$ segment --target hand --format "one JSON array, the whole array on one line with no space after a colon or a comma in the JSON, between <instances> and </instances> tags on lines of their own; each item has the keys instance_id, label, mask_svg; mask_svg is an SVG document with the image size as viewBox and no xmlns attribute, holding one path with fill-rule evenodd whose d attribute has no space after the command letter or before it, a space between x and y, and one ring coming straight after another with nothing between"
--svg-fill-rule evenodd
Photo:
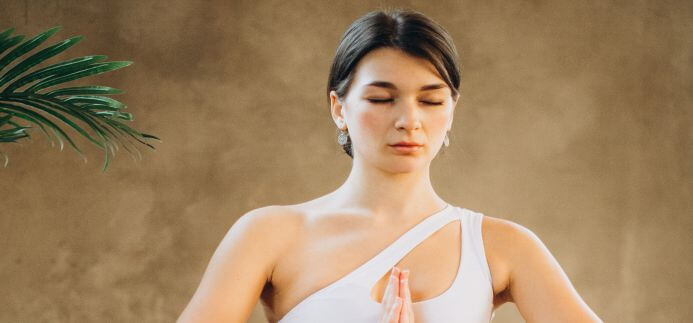
<instances>
[{"instance_id":1,"label":"hand","mask_svg":"<svg viewBox=\"0 0 693 323\"><path fill-rule=\"evenodd\" d=\"M407 270L402 271L395 266L393 268L381 303L384 309L383 314L378 323L414 323L414 317L411 302L411 298L408 281L409 277L409 271Z\"/></svg>"},{"instance_id":2,"label":"hand","mask_svg":"<svg viewBox=\"0 0 693 323\"><path fill-rule=\"evenodd\" d=\"M404 302L400 315L400 323L415 323L414 316L413 308L410 290L409 285L409 269L404 269L400 274L400 279L399 296Z\"/></svg>"}]
</instances>

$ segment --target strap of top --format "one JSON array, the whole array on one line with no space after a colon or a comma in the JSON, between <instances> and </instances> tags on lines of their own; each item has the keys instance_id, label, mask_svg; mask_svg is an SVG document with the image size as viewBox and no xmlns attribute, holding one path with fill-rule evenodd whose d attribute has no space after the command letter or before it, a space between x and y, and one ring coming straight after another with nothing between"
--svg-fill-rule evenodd
<instances>
[{"instance_id":1,"label":"strap of top","mask_svg":"<svg viewBox=\"0 0 693 323\"><path fill-rule=\"evenodd\" d=\"M471 239L470 240L471 244L473 247L472 249L478 261L482 268L481 269L484 274L490 283L492 283L491 273L490 270L485 253L485 250L483 242L482 229L483 213L478 212L474 211L468 210L469 216L469 222L470 230L468 230Z\"/></svg>"},{"instance_id":2,"label":"strap of top","mask_svg":"<svg viewBox=\"0 0 693 323\"><path fill-rule=\"evenodd\" d=\"M460 213L456 206L448 204L444 209L428 217L420 222L370 260L354 271L347 278L352 282L366 286L373 286L382 276L386 272L418 245L435 232L452 221L460 218Z\"/></svg>"}]
</instances>

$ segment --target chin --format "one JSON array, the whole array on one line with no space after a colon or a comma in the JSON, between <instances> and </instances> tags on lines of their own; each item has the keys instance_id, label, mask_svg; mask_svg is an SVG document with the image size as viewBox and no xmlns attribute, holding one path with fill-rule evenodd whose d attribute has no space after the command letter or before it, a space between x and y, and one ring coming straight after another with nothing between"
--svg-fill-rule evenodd
<instances>
[{"instance_id":1,"label":"chin","mask_svg":"<svg viewBox=\"0 0 693 323\"><path fill-rule=\"evenodd\" d=\"M423 156L407 156L404 158L401 156L397 156L397 160L391 161L385 168L389 169L393 173L408 173L420 171L425 165L423 160Z\"/></svg>"}]
</instances>

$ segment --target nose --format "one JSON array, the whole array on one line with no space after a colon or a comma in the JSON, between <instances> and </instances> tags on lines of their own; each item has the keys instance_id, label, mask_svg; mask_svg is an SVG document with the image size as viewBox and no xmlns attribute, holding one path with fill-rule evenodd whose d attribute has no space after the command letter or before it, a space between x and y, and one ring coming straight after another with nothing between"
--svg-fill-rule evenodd
<instances>
[{"instance_id":1,"label":"nose","mask_svg":"<svg viewBox=\"0 0 693 323\"><path fill-rule=\"evenodd\" d=\"M401 100L399 105L395 108L398 113L397 120L395 125L397 129L414 130L419 129L421 126L419 107L414 99L413 103L412 100Z\"/></svg>"}]
</instances>

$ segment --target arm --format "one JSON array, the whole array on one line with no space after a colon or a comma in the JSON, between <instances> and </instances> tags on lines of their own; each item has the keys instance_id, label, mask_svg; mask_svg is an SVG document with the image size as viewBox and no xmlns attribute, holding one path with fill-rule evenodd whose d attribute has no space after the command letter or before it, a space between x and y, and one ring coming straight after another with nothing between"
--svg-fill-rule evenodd
<instances>
[{"instance_id":1,"label":"arm","mask_svg":"<svg viewBox=\"0 0 693 323\"><path fill-rule=\"evenodd\" d=\"M514 302L524 319L528 322L598 322L603 322L590 308L580 296L559 264L541 240L531 231L523 226L507 220L497 220L503 237L509 271L509 293L510 301Z\"/></svg>"},{"instance_id":2,"label":"arm","mask_svg":"<svg viewBox=\"0 0 693 323\"><path fill-rule=\"evenodd\" d=\"M178 319L177 323L198 322L245 322L249 317L259 298L264 286L270 279L274 264L277 249L278 221L280 217L273 207L263 207L249 212L240 217L229 230L214 253L202 278L201 283L181 315Z\"/></svg>"}]
</instances>

